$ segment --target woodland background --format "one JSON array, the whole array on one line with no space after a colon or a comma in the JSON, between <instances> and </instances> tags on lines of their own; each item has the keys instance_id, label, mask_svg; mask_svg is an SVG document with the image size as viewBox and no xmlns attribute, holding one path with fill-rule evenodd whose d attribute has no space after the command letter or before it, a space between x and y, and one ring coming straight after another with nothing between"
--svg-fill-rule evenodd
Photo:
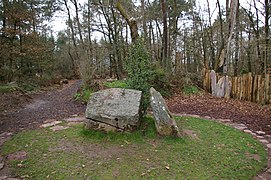
<instances>
[{"instance_id":1,"label":"woodland background","mask_svg":"<svg viewBox=\"0 0 271 180\"><path fill-rule=\"evenodd\" d=\"M128 0L89 0L83 3L78 0L1 0L0 5L0 80L2 84L15 81L28 87L39 85L46 86L56 82L63 78L82 78L85 86L93 86L94 79L112 77L119 79L125 78L131 74L131 67L140 65L133 63L145 57L146 61L142 61L141 65L148 64L147 68L151 68L160 84L171 82L176 85L192 82L201 87L206 72L212 69L218 72L233 76L237 76L250 72L255 75L265 75L270 73L271 64L270 37L270 0L252 0L241 4L236 0L226 0L226 5L217 0L215 13L210 10L210 2L206 0L207 6L202 7L193 0L142 0L138 1ZM67 28L55 35L52 27L48 25L58 13L65 14ZM137 52L132 45L138 42L140 44ZM132 52L136 52L140 55L136 57L131 56ZM96 38L97 33L101 34L100 38ZM132 72L142 74L140 67L138 72ZM143 77L149 75L143 73Z\"/></svg>"}]
</instances>

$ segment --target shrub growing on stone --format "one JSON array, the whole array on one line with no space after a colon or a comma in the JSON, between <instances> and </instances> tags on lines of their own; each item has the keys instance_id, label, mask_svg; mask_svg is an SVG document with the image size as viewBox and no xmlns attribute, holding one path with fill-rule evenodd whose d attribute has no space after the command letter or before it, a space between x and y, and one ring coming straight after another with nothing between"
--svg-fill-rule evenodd
<instances>
[{"instance_id":1,"label":"shrub growing on stone","mask_svg":"<svg viewBox=\"0 0 271 180\"><path fill-rule=\"evenodd\" d=\"M151 80L153 79L153 75L154 73L151 67L150 55L149 54L144 45L143 41L139 39L135 44L133 44L128 53L128 57L126 60L125 68L128 75L127 83L129 87L138 90L142 91L143 94L142 99L142 112L145 113L149 105L149 90L152 85L151 84Z\"/></svg>"}]
</instances>

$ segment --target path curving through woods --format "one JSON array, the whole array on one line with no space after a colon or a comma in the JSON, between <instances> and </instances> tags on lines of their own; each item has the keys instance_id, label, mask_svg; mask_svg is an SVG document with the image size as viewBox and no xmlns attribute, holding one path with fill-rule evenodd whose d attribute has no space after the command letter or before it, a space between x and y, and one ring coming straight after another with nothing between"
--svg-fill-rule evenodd
<instances>
[{"instance_id":1,"label":"path curving through woods","mask_svg":"<svg viewBox=\"0 0 271 180\"><path fill-rule=\"evenodd\" d=\"M72 80L67 84L63 85L63 88L31 95L32 100L31 98L30 102L24 103L21 107L12 109L8 109L0 113L0 134L7 132L17 132L26 129L34 129L36 128L45 121L51 119L58 119L70 117L71 115L78 114L83 114L85 110L85 105L75 101L73 98L73 96L79 88L82 80Z\"/></svg>"}]
</instances>

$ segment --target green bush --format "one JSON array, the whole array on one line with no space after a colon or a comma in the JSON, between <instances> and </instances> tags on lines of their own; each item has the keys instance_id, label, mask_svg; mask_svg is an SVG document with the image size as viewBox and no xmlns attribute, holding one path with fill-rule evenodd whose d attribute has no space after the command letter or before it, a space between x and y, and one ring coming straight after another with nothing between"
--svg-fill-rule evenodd
<instances>
[{"instance_id":1,"label":"green bush","mask_svg":"<svg viewBox=\"0 0 271 180\"><path fill-rule=\"evenodd\" d=\"M0 93L8 93L16 91L16 87L8 85L0 85Z\"/></svg>"},{"instance_id":2,"label":"green bush","mask_svg":"<svg viewBox=\"0 0 271 180\"><path fill-rule=\"evenodd\" d=\"M142 100L142 112L145 113L149 105L149 90L152 85L151 86L151 82L153 79L153 70L151 66L150 57L150 56L146 49L142 40L140 39L131 47L128 53L128 57L126 61L125 68L128 75L127 84L130 88L136 89L142 91L143 95Z\"/></svg>"},{"instance_id":3,"label":"green bush","mask_svg":"<svg viewBox=\"0 0 271 180\"><path fill-rule=\"evenodd\" d=\"M104 85L108 88L128 88L129 87L126 81L122 80L115 80L117 81L109 82L104 82Z\"/></svg>"},{"instance_id":4,"label":"green bush","mask_svg":"<svg viewBox=\"0 0 271 180\"><path fill-rule=\"evenodd\" d=\"M186 86L183 88L183 92L186 94L199 94L200 92L200 90L195 86Z\"/></svg>"},{"instance_id":5,"label":"green bush","mask_svg":"<svg viewBox=\"0 0 271 180\"><path fill-rule=\"evenodd\" d=\"M166 73L163 68L162 68L158 66L153 66L153 71L151 83L154 88L159 91L162 95L163 96L167 97L170 96L170 81Z\"/></svg>"},{"instance_id":6,"label":"green bush","mask_svg":"<svg viewBox=\"0 0 271 180\"><path fill-rule=\"evenodd\" d=\"M84 88L78 91L78 92L73 95L75 96L73 96L75 100L80 101L84 102L82 103L87 103L93 92L91 89L87 88Z\"/></svg>"}]
</instances>

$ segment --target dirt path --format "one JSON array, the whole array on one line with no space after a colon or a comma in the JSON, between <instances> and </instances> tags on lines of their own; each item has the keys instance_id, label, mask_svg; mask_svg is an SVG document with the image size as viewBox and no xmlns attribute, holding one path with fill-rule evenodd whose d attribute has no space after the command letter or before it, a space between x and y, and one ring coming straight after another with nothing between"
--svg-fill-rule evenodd
<instances>
[{"instance_id":1,"label":"dirt path","mask_svg":"<svg viewBox=\"0 0 271 180\"><path fill-rule=\"evenodd\" d=\"M0 134L7 132L17 132L24 129L32 129L36 128L45 121L49 119L57 119L69 117L74 114L79 114L77 113L83 114L85 110L85 106L73 100L73 95L78 89L80 85L81 81L79 80L72 80L67 84L63 86L63 88L51 91L43 92L39 94L35 94L31 95L32 99L28 102L22 105L19 108L9 109L0 113Z\"/></svg>"}]
</instances>

